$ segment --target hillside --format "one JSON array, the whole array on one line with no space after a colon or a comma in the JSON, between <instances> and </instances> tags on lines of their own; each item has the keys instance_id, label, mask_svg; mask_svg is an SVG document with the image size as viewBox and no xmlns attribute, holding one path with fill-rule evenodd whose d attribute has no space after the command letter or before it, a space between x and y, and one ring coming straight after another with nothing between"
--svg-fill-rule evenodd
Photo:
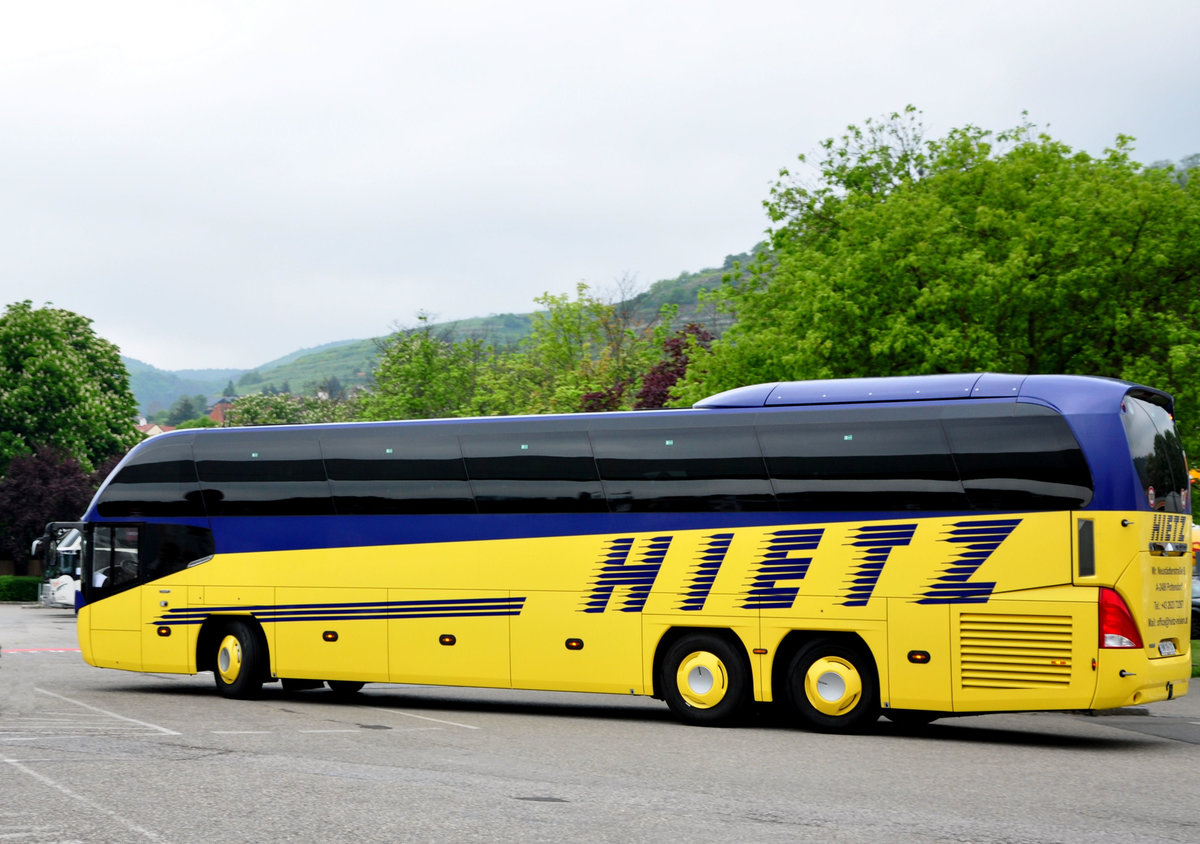
<instances>
[{"instance_id":1,"label":"hillside","mask_svg":"<svg viewBox=\"0 0 1200 844\"><path fill-rule=\"evenodd\" d=\"M220 397L229 382L233 382L239 396L266 390L310 394L333 377L344 387L369 385L379 350L387 337L341 341L299 350L251 369L218 369L165 371L131 358L122 358L130 374L132 388L141 412L148 416L169 407L181 396L204 395L210 402ZM722 267L681 274L678 278L658 281L623 304L649 317L666 304L678 305L680 321L701 321L719 331L722 326L716 316L697 302L700 290L718 288L723 276L731 270L735 262L745 264L751 259L749 254L727 256ZM477 338L498 347L514 347L530 332L533 315L508 313L468 319L434 325L434 331L452 341Z\"/></svg>"}]
</instances>

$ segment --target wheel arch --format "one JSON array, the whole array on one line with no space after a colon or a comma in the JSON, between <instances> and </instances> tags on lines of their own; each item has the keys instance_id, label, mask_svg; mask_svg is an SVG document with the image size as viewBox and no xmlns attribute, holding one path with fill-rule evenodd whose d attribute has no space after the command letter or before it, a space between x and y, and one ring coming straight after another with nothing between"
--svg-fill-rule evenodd
<instances>
[{"instance_id":1,"label":"wheel arch","mask_svg":"<svg viewBox=\"0 0 1200 844\"><path fill-rule=\"evenodd\" d=\"M883 694L876 655L867 642L859 634L849 631L803 630L793 630L786 635L775 650L770 672L771 700L778 702L787 700L788 672L793 659L798 652L813 641L824 640L835 642L858 649L868 657L869 668L872 673L880 700L875 703L881 705Z\"/></svg>"},{"instance_id":2,"label":"wheel arch","mask_svg":"<svg viewBox=\"0 0 1200 844\"><path fill-rule=\"evenodd\" d=\"M221 637L231 623L236 621L246 623L257 639L263 653L267 655L265 662L267 675L273 675L269 667L272 662L272 656L264 629L256 617L249 613L236 613L234 614L211 614L204 621L197 635L195 651L196 667L197 673L214 670L216 654Z\"/></svg>"},{"instance_id":3,"label":"wheel arch","mask_svg":"<svg viewBox=\"0 0 1200 844\"><path fill-rule=\"evenodd\" d=\"M676 642L688 635L702 633L717 636L726 641L735 651L753 687L754 669L746 643L732 629L721 627L682 626L668 628L659 639L654 654L651 675L651 685L650 697L660 700L664 700L664 693L660 683L665 655Z\"/></svg>"}]
</instances>

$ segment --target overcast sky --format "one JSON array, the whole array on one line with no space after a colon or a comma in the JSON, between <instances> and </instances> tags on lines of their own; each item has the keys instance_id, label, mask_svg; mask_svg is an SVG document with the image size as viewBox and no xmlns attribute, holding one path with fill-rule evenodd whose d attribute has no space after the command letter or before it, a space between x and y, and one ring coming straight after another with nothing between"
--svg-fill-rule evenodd
<instances>
[{"instance_id":1,"label":"overcast sky","mask_svg":"<svg viewBox=\"0 0 1200 844\"><path fill-rule=\"evenodd\" d=\"M715 265L758 242L768 224L761 205L777 172L849 124L917 105L929 137L968 123L999 131L1029 118L1072 147L1099 155L1121 132L1137 138L1135 158L1146 163L1200 153L1200 2L1034 2L620 2L463 2L72 2L0 0L0 305L25 299L78 311L125 354L164 369L256 366L293 351L337 340L382 336L426 311L441 320L531 310L542 292L571 293L579 280L603 291L628 276L642 285Z\"/></svg>"}]
</instances>

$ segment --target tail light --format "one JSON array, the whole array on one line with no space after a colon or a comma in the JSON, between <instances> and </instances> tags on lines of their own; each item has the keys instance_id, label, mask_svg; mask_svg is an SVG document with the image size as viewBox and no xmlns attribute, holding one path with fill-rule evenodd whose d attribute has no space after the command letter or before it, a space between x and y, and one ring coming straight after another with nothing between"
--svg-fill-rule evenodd
<instances>
[{"instance_id":1,"label":"tail light","mask_svg":"<svg viewBox=\"0 0 1200 844\"><path fill-rule=\"evenodd\" d=\"M1126 603L1116 591L1106 586L1099 589L1099 647L1104 648L1141 648L1143 643L1139 630Z\"/></svg>"}]
</instances>

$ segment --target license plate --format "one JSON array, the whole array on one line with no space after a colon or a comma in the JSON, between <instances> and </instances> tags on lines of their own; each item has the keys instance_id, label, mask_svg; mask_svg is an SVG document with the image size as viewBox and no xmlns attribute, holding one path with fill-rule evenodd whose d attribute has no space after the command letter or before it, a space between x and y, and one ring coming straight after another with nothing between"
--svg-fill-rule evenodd
<instances>
[{"instance_id":1,"label":"license plate","mask_svg":"<svg viewBox=\"0 0 1200 844\"><path fill-rule=\"evenodd\" d=\"M1159 643L1158 648L1161 656L1174 656L1178 653L1174 642L1170 640L1164 640Z\"/></svg>"}]
</instances>

